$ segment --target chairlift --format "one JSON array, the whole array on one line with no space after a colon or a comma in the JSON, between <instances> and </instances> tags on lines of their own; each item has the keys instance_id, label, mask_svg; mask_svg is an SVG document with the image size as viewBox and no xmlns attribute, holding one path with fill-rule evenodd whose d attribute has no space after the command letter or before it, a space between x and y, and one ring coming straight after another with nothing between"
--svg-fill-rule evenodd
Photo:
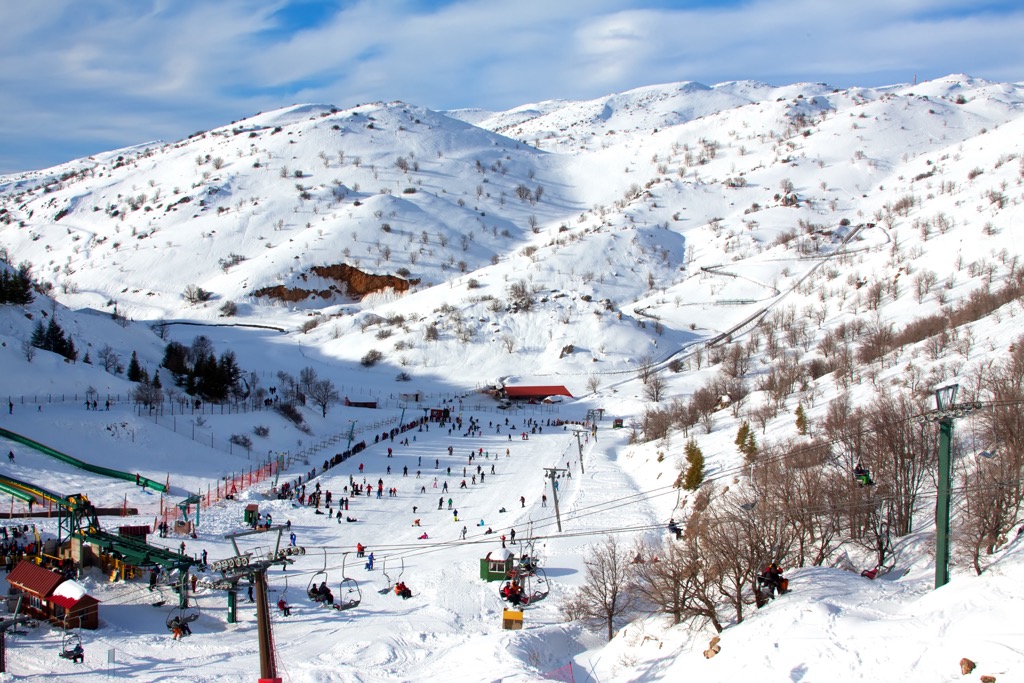
<instances>
[{"instance_id":1,"label":"chairlift","mask_svg":"<svg viewBox=\"0 0 1024 683\"><path fill-rule=\"evenodd\" d=\"M400 558L401 563L399 572L397 577L392 581L391 577L387 572L387 562L386 558L382 558L381 564L382 572L386 579L387 583L386 587L378 591L381 595L385 595L392 591L394 585L398 583L404 573L404 558Z\"/></svg>"},{"instance_id":2,"label":"chairlift","mask_svg":"<svg viewBox=\"0 0 1024 683\"><path fill-rule=\"evenodd\" d=\"M870 469L866 467L862 466L859 461L853 468L853 476L859 487L872 486L876 483L872 478Z\"/></svg>"},{"instance_id":3,"label":"chairlift","mask_svg":"<svg viewBox=\"0 0 1024 683\"><path fill-rule=\"evenodd\" d=\"M550 589L550 585L543 569L537 564L535 556L529 555L518 557L515 565L507 574L499 592L503 600L511 601L515 604L525 606L541 600L548 596ZM511 589L518 594L518 600L510 600L508 589ZM517 592L513 587L519 588Z\"/></svg>"},{"instance_id":4,"label":"chairlift","mask_svg":"<svg viewBox=\"0 0 1024 683\"><path fill-rule=\"evenodd\" d=\"M326 600L326 596L320 594L319 589L319 585L326 582L328 577L327 572L327 555L326 548L323 548L324 556L324 561L323 568L313 574L307 587L307 595L309 599L316 603L322 602Z\"/></svg>"},{"instance_id":5,"label":"chairlift","mask_svg":"<svg viewBox=\"0 0 1024 683\"><path fill-rule=\"evenodd\" d=\"M165 621L168 630L173 631L176 627L180 627L196 621L200 617L201 611L198 603L194 603L190 604L186 598L185 606L173 608L169 613Z\"/></svg>"},{"instance_id":6,"label":"chairlift","mask_svg":"<svg viewBox=\"0 0 1024 683\"><path fill-rule=\"evenodd\" d=\"M80 634L68 621L70 615L66 613L64 617L63 626L62 646L59 656L77 663L84 662L84 651ZM81 630L81 617L78 620L78 629Z\"/></svg>"},{"instance_id":7,"label":"chairlift","mask_svg":"<svg viewBox=\"0 0 1024 683\"><path fill-rule=\"evenodd\" d=\"M344 610L351 609L358 606L361 601L361 591L357 581L347 576L345 572L345 568L348 552L344 552L343 556L342 577L339 588L339 596L335 607L340 610Z\"/></svg>"}]
</instances>

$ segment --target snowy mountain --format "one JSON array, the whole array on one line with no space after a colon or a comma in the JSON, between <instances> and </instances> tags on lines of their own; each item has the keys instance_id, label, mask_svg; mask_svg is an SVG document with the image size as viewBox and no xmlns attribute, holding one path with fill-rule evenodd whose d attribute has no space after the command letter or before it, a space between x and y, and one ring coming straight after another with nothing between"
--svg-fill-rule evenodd
<instances>
[{"instance_id":1,"label":"snowy mountain","mask_svg":"<svg viewBox=\"0 0 1024 683\"><path fill-rule=\"evenodd\" d=\"M667 626L659 616L617 621L615 639L563 621L560 602L585 583L584 556L611 531L625 543L656 540L668 518L696 515L694 495L673 487L692 438L707 458L704 490L727 502L748 489L748 464L734 442L742 423L755 427L758 442L780 444L802 436L793 422L800 407L820 436L837 397L854 408L893 394L923 400L935 387L958 381L969 401L992 399L982 377L1010 354L1021 334L1019 249L1014 241L1024 179L1024 86L955 75L921 84L839 89L813 82L779 87L748 81L648 86L585 102L543 101L503 112L438 112L402 102L371 103L345 110L307 103L257 115L174 143L153 142L0 179L0 246L8 268L27 261L43 290L30 305L0 307L0 375L13 406L1 426L93 463L171 480L168 505L227 476L287 453L291 469L282 478L302 477L353 439L368 439L364 476L398 486L401 499L354 502L355 526L322 519L310 509L264 498L267 485L205 509L196 542L217 558L233 552L223 535L240 528L242 504L255 502L293 524L308 554L290 571L271 574L273 594L300 605L290 620L275 619L275 639L291 680L539 680L571 664L577 680L731 680L757 672L772 680L815 680L847 664L851 680L953 680L960 656L974 658L1001 681L1020 673L1024 663L1000 648L1009 642L1003 620L953 627L962 611L1017 606L1007 580L1020 573L1018 542L1004 539L977 578L957 557L953 585L931 593L934 497L913 508L913 530L896 540L899 570L874 583L843 570L873 564L864 548L838 548L824 564L789 573L795 591L739 623L723 614L722 653L709 661L700 655L713 631ZM226 625L224 595L208 587L196 636L167 649L162 613L137 586L86 577L87 588L110 607L87 660L100 677L98 652L118 648L132 676L149 680L250 680L257 663L254 618ZM307 368L338 387L339 402L301 408L302 428L269 410L198 407L162 366L167 343L207 336L216 354L232 351L246 379L247 400ZM434 477L449 481L463 522L499 531L533 529L552 595L528 611L521 633L502 631L496 587L476 578L494 537L472 532L463 544L449 512L434 503ZM132 486L80 472L18 446L12 471L110 507L127 502L149 524L162 503ZM341 615L318 612L303 595L308 581L324 566L336 584L344 571L365 583L363 606ZM443 406L482 425L468 437L466 427L415 432L415 440L386 457L372 436ZM25 640L8 641L11 671L37 678L73 665L42 653L60 643L60 633L37 628ZM477 390L504 383L563 385L577 398L507 410ZM130 401L126 365L133 352L149 377L161 373L167 402L154 414ZM31 349L36 325L56 320L78 350L78 363ZM562 480L563 535L542 505L545 468L567 465L573 480ZM390 579L363 569L349 553L359 541L391 558ZM459 491L468 450L484 451L495 476ZM970 457L990 447L977 417L959 421ZM554 420L583 421L603 410L596 439L578 440ZM376 594L402 567L419 601ZM339 490L358 475L352 460L322 474L325 489ZM705 416L685 426L676 419L702 392L715 392ZM114 396L113 409L84 412L85 396ZM919 335L923 319L955 319L953 328ZM255 439L255 447L234 446L259 426L270 434ZM376 410L339 404L376 401ZM920 623L936 639L910 633ZM787 392L776 381L793 369Z\"/></svg>"}]
</instances>

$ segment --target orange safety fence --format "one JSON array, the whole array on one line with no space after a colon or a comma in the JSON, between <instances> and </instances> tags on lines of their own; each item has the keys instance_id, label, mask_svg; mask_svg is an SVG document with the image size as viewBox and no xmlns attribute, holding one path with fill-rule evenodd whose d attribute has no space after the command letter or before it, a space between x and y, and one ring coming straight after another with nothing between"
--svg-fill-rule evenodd
<instances>
[{"instance_id":1,"label":"orange safety fence","mask_svg":"<svg viewBox=\"0 0 1024 683\"><path fill-rule=\"evenodd\" d=\"M231 499L245 489L252 487L273 477L278 473L279 464L276 460L257 468L252 468L248 471L227 476L217 481L215 486L208 485L206 494L200 493L199 503L201 509L210 507L221 500ZM176 504L166 502L162 496L160 511L154 521L154 531L158 530L161 524L166 524L169 531L174 531L175 523L181 519L181 512ZM185 507L185 517L194 519L192 505Z\"/></svg>"}]
</instances>

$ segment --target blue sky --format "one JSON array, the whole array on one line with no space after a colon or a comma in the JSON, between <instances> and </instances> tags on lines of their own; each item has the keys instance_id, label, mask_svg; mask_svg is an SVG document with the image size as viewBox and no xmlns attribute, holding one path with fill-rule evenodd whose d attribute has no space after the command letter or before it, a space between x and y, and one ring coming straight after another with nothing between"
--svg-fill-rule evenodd
<instances>
[{"instance_id":1,"label":"blue sky","mask_svg":"<svg viewBox=\"0 0 1024 683\"><path fill-rule=\"evenodd\" d=\"M4 39L0 45L0 173L41 168L89 154L153 140L169 140L297 102L329 103L344 107L368 101L402 100L437 109L473 107L498 110L551 98L586 99L649 84L691 80L709 84L746 78L779 84L801 81L827 82L838 87L882 85L961 73L1001 81L1024 82L1024 2L1016 1L894 0L375 0L36 0L0 3Z\"/></svg>"}]
</instances>

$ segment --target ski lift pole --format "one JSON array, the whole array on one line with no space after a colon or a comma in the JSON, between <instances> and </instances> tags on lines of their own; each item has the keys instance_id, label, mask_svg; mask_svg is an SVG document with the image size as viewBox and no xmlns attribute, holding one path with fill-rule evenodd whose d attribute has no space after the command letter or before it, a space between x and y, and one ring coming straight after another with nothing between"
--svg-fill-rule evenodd
<instances>
[{"instance_id":1,"label":"ski lift pole","mask_svg":"<svg viewBox=\"0 0 1024 683\"><path fill-rule=\"evenodd\" d=\"M959 384L952 384L935 390L937 408L918 418L919 422L938 422L940 428L938 462L938 486L936 506L936 547L935 588L939 588L949 583L951 498L951 449L954 417L962 417L976 409L980 409L983 404L975 403L956 404L955 400Z\"/></svg>"},{"instance_id":2,"label":"ski lift pole","mask_svg":"<svg viewBox=\"0 0 1024 683\"><path fill-rule=\"evenodd\" d=\"M556 516L557 529L560 533L562 531L559 508L558 504L557 489L556 476L558 472L566 472L567 470L559 468L544 468L546 472L547 477L550 478L552 485L553 499Z\"/></svg>"},{"instance_id":3,"label":"ski lift pole","mask_svg":"<svg viewBox=\"0 0 1024 683\"><path fill-rule=\"evenodd\" d=\"M573 432L576 437L577 442L578 446L579 455L580 473L585 474L584 466L583 461L583 457L582 446L580 438L583 433L586 433L582 430L574 429Z\"/></svg>"},{"instance_id":4,"label":"ski lift pole","mask_svg":"<svg viewBox=\"0 0 1024 683\"><path fill-rule=\"evenodd\" d=\"M348 439L346 450L350 452L352 442L354 438L354 430L357 420L353 419L349 419L350 427L347 439Z\"/></svg>"}]
</instances>

